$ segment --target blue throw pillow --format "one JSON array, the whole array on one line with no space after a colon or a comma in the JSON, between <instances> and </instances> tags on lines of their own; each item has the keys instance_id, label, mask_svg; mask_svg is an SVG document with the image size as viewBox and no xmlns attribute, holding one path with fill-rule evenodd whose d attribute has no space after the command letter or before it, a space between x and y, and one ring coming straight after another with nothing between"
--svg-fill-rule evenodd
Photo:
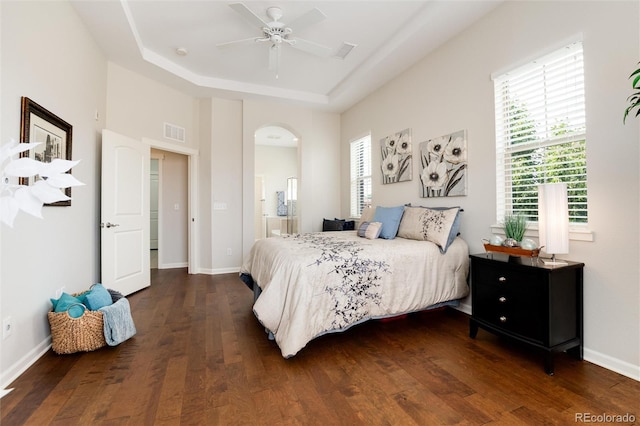
<instances>
[{"instance_id":1,"label":"blue throw pillow","mask_svg":"<svg viewBox=\"0 0 640 426\"><path fill-rule=\"evenodd\" d=\"M374 222L382 222L382 228L380 234L380 238L387 239L393 239L396 237L402 216L404 211L404 206L392 207L381 207L377 206L373 221Z\"/></svg>"},{"instance_id":2,"label":"blue throw pillow","mask_svg":"<svg viewBox=\"0 0 640 426\"><path fill-rule=\"evenodd\" d=\"M54 307L54 312L64 312L69 310L69 315L73 318L78 318L84 313L84 309L81 305L81 300L67 293L63 293L59 299L50 299Z\"/></svg>"},{"instance_id":3,"label":"blue throw pillow","mask_svg":"<svg viewBox=\"0 0 640 426\"><path fill-rule=\"evenodd\" d=\"M73 318L77 318L81 317L86 309L86 307L82 304L73 304L75 305L71 305L68 309L68 315Z\"/></svg>"},{"instance_id":4,"label":"blue throw pillow","mask_svg":"<svg viewBox=\"0 0 640 426\"><path fill-rule=\"evenodd\" d=\"M98 283L93 286L92 287L89 293L86 294L86 302L89 309L94 311L99 309L103 307L111 305L113 303L112 298L109 292L103 285Z\"/></svg>"}]
</instances>

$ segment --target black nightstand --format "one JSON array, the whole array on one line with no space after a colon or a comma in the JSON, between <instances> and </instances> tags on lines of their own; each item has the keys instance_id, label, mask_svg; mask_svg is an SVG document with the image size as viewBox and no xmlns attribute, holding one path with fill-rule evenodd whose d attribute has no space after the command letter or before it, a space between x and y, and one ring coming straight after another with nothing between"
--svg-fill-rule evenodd
<instances>
[{"instance_id":1,"label":"black nightstand","mask_svg":"<svg viewBox=\"0 0 640 426\"><path fill-rule=\"evenodd\" d=\"M470 337L475 338L480 327L495 334L508 337L527 344L545 352L545 372L550 375L554 375L553 352L566 351L579 360L583 360L583 263L571 262L564 266L547 266L537 258L514 257L498 253L471 254L472 316L470 320Z\"/></svg>"}]
</instances>

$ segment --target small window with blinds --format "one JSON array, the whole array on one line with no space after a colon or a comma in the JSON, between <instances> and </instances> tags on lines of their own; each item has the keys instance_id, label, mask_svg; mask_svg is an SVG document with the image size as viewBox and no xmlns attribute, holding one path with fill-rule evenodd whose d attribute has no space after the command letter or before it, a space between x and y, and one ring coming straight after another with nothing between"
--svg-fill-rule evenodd
<instances>
[{"instance_id":1,"label":"small window with blinds","mask_svg":"<svg viewBox=\"0 0 640 426\"><path fill-rule=\"evenodd\" d=\"M585 98L582 42L576 42L530 63L494 78L496 117L497 211L498 222L508 214L524 214L530 222L538 222L537 194L539 184L561 182L567 183L570 224L587 224L587 184Z\"/></svg>"},{"instance_id":2,"label":"small window with blinds","mask_svg":"<svg viewBox=\"0 0 640 426\"><path fill-rule=\"evenodd\" d=\"M371 205L372 191L371 168L371 138L368 134L367 136L355 140L350 143L350 171L351 193L351 198L350 217L360 217L362 210L366 207Z\"/></svg>"}]
</instances>

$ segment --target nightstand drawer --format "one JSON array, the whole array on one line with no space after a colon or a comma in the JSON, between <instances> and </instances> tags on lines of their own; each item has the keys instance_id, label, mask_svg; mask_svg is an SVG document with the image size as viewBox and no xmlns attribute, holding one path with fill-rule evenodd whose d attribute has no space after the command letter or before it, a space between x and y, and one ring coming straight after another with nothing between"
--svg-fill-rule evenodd
<instances>
[{"instance_id":1,"label":"nightstand drawer","mask_svg":"<svg viewBox=\"0 0 640 426\"><path fill-rule=\"evenodd\" d=\"M534 272L525 272L514 268L504 267L497 265L485 264L479 263L473 265L474 275L478 277L482 285L489 285L502 286L512 288L520 288L524 291L540 283L540 276Z\"/></svg>"}]
</instances>

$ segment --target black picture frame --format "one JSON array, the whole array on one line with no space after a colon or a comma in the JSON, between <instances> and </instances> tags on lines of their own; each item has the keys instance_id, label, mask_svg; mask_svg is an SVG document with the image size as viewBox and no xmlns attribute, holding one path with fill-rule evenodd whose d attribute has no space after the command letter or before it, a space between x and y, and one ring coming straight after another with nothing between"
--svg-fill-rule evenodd
<instances>
[{"instance_id":1,"label":"black picture frame","mask_svg":"<svg viewBox=\"0 0 640 426\"><path fill-rule=\"evenodd\" d=\"M23 152L20 156L29 157L44 162L50 162L54 159L59 158L66 160L71 160L72 154L72 126L68 123L34 101L27 97L21 97L21 120L20 143L41 143L36 148ZM20 178L20 185L31 185L41 177L36 176L31 178ZM51 206L71 206L71 199L44 205ZM71 198L71 188L64 188L65 194Z\"/></svg>"}]
</instances>

